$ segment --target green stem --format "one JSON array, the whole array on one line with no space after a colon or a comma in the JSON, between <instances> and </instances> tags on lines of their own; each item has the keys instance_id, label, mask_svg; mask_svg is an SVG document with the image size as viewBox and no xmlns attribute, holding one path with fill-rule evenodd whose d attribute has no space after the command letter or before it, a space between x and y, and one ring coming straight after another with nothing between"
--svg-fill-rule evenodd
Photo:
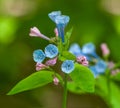
<instances>
[{"instance_id":1,"label":"green stem","mask_svg":"<svg viewBox=\"0 0 120 108\"><path fill-rule=\"evenodd\" d=\"M63 99L62 108L67 108L67 79L68 75L66 74L65 73L64 82L64 86Z\"/></svg>"},{"instance_id":2,"label":"green stem","mask_svg":"<svg viewBox=\"0 0 120 108\"><path fill-rule=\"evenodd\" d=\"M108 69L107 78L107 85L108 91L108 95L109 107L111 107L111 91L110 82L111 84L110 79L110 71Z\"/></svg>"}]
</instances>

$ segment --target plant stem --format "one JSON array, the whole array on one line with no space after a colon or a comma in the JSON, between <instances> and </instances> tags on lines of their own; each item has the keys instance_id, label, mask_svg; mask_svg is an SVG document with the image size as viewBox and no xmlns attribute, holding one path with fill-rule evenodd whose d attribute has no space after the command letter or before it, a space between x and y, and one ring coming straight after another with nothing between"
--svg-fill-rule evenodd
<instances>
[{"instance_id":1,"label":"plant stem","mask_svg":"<svg viewBox=\"0 0 120 108\"><path fill-rule=\"evenodd\" d=\"M67 108L67 79L68 75L66 74L65 73L64 81L64 85L63 98L62 108Z\"/></svg>"},{"instance_id":2,"label":"plant stem","mask_svg":"<svg viewBox=\"0 0 120 108\"><path fill-rule=\"evenodd\" d=\"M108 91L108 95L109 107L111 107L111 91L110 82L111 84L110 79L110 71L108 69L107 78L107 85Z\"/></svg>"}]
</instances>

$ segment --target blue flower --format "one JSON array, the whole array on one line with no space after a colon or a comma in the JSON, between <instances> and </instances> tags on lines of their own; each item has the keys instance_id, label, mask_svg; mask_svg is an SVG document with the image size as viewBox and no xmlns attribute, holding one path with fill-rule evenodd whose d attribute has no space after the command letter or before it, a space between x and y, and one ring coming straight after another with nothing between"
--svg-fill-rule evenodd
<instances>
[{"instance_id":1,"label":"blue flower","mask_svg":"<svg viewBox=\"0 0 120 108\"><path fill-rule=\"evenodd\" d=\"M64 31L65 27L69 21L70 20L69 16L61 15L61 12L59 11L55 11L48 14L48 16L49 16L51 20L55 22L57 27L59 37L63 40L61 41L64 42Z\"/></svg>"},{"instance_id":2,"label":"blue flower","mask_svg":"<svg viewBox=\"0 0 120 108\"><path fill-rule=\"evenodd\" d=\"M107 65L103 60L99 60L94 66L91 66L89 67L93 73L95 77L99 75L99 74L103 74L105 71L107 67Z\"/></svg>"},{"instance_id":3,"label":"blue flower","mask_svg":"<svg viewBox=\"0 0 120 108\"><path fill-rule=\"evenodd\" d=\"M104 73L107 67L107 65L103 60L99 60L96 65L97 66L95 66L98 73Z\"/></svg>"},{"instance_id":4,"label":"blue flower","mask_svg":"<svg viewBox=\"0 0 120 108\"><path fill-rule=\"evenodd\" d=\"M46 57L51 58L52 58L56 57L58 53L58 49L55 45L51 44L50 44L46 46L45 49L45 53Z\"/></svg>"},{"instance_id":5,"label":"blue flower","mask_svg":"<svg viewBox=\"0 0 120 108\"><path fill-rule=\"evenodd\" d=\"M33 57L34 61L40 63L45 59L45 55L43 51L39 49L37 51L36 49L33 53Z\"/></svg>"},{"instance_id":6,"label":"blue flower","mask_svg":"<svg viewBox=\"0 0 120 108\"><path fill-rule=\"evenodd\" d=\"M76 56L81 56L82 54L82 52L80 46L76 43L75 43L70 46L69 51L70 52Z\"/></svg>"},{"instance_id":7,"label":"blue flower","mask_svg":"<svg viewBox=\"0 0 120 108\"><path fill-rule=\"evenodd\" d=\"M60 16L61 15L61 11L54 11L48 14L48 15L51 20L55 22L56 16Z\"/></svg>"},{"instance_id":8,"label":"blue flower","mask_svg":"<svg viewBox=\"0 0 120 108\"><path fill-rule=\"evenodd\" d=\"M61 70L65 73L68 73L66 74L71 73L74 69L74 62L71 60L67 60L63 62L61 66Z\"/></svg>"},{"instance_id":9,"label":"blue flower","mask_svg":"<svg viewBox=\"0 0 120 108\"><path fill-rule=\"evenodd\" d=\"M82 50L83 54L92 56L96 58L100 58L99 57L96 53L95 51L95 47L93 43L89 43L85 44L82 48Z\"/></svg>"},{"instance_id":10,"label":"blue flower","mask_svg":"<svg viewBox=\"0 0 120 108\"><path fill-rule=\"evenodd\" d=\"M90 60L90 59L89 55L83 53L80 47L77 43L75 43L71 45L69 49L69 53L70 52L76 56L76 57L80 56L84 56L88 59L86 60Z\"/></svg>"},{"instance_id":11,"label":"blue flower","mask_svg":"<svg viewBox=\"0 0 120 108\"><path fill-rule=\"evenodd\" d=\"M89 67L93 74L95 78L100 74L98 73L95 66L91 66Z\"/></svg>"},{"instance_id":12,"label":"blue flower","mask_svg":"<svg viewBox=\"0 0 120 108\"><path fill-rule=\"evenodd\" d=\"M63 43L64 41L64 31L65 27L69 21L70 20L69 16L61 15L62 16L57 16L55 19L56 27L57 25L58 34L62 40Z\"/></svg>"}]
</instances>

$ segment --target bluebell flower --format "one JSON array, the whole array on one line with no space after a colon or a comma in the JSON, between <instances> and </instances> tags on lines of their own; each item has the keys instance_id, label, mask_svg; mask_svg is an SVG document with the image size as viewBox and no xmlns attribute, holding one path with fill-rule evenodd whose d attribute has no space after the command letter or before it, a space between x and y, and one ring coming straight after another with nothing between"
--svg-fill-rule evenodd
<instances>
[{"instance_id":1,"label":"bluebell flower","mask_svg":"<svg viewBox=\"0 0 120 108\"><path fill-rule=\"evenodd\" d=\"M91 66L89 67L93 74L95 78L99 75L98 71L97 71L95 66Z\"/></svg>"},{"instance_id":2,"label":"bluebell flower","mask_svg":"<svg viewBox=\"0 0 120 108\"><path fill-rule=\"evenodd\" d=\"M99 75L100 74L101 74L105 73L106 67L107 69L107 65L103 60L99 60L94 66L91 66L89 67L93 73L95 77Z\"/></svg>"},{"instance_id":3,"label":"bluebell flower","mask_svg":"<svg viewBox=\"0 0 120 108\"><path fill-rule=\"evenodd\" d=\"M70 20L69 16L61 15L62 16L57 16L55 19L56 27L57 25L58 34L62 40L63 43L64 41L64 31L65 27L69 21Z\"/></svg>"},{"instance_id":4,"label":"bluebell flower","mask_svg":"<svg viewBox=\"0 0 120 108\"><path fill-rule=\"evenodd\" d=\"M48 15L50 19L54 22L55 22L56 16L60 16L61 15L61 11L54 11L48 14Z\"/></svg>"},{"instance_id":5,"label":"bluebell flower","mask_svg":"<svg viewBox=\"0 0 120 108\"><path fill-rule=\"evenodd\" d=\"M69 74L70 73L74 70L74 62L71 60L67 60L63 62L61 66L61 70L65 73Z\"/></svg>"},{"instance_id":6,"label":"bluebell flower","mask_svg":"<svg viewBox=\"0 0 120 108\"><path fill-rule=\"evenodd\" d=\"M75 43L71 45L69 49L69 53L70 52L76 56L76 57L80 56L84 56L88 59L86 60L90 60L90 57L86 54L83 53L80 47L77 43Z\"/></svg>"},{"instance_id":7,"label":"bluebell flower","mask_svg":"<svg viewBox=\"0 0 120 108\"><path fill-rule=\"evenodd\" d=\"M96 65L97 66L95 66L98 73L104 73L107 67L107 65L103 60L99 60Z\"/></svg>"},{"instance_id":8,"label":"bluebell flower","mask_svg":"<svg viewBox=\"0 0 120 108\"><path fill-rule=\"evenodd\" d=\"M70 20L69 16L61 15L61 12L59 11L54 11L48 14L48 16L49 16L51 20L55 22L57 27L59 37L63 40L61 41L64 42L64 31L65 27L69 21Z\"/></svg>"},{"instance_id":9,"label":"bluebell flower","mask_svg":"<svg viewBox=\"0 0 120 108\"><path fill-rule=\"evenodd\" d=\"M39 49L37 51L36 49L33 53L33 57L34 61L40 63L45 59L45 55L43 51Z\"/></svg>"},{"instance_id":10,"label":"bluebell flower","mask_svg":"<svg viewBox=\"0 0 120 108\"><path fill-rule=\"evenodd\" d=\"M58 53L58 49L55 45L51 44L50 44L46 46L45 49L45 53L46 57L51 58L52 58L56 57Z\"/></svg>"},{"instance_id":11,"label":"bluebell flower","mask_svg":"<svg viewBox=\"0 0 120 108\"><path fill-rule=\"evenodd\" d=\"M100 58L99 57L96 53L95 51L95 47L93 43L89 43L85 44L82 48L82 50L83 54L92 56L96 58Z\"/></svg>"},{"instance_id":12,"label":"bluebell flower","mask_svg":"<svg viewBox=\"0 0 120 108\"><path fill-rule=\"evenodd\" d=\"M76 43L75 43L70 46L69 51L70 52L76 56L81 56L82 54L82 52L80 46Z\"/></svg>"}]
</instances>

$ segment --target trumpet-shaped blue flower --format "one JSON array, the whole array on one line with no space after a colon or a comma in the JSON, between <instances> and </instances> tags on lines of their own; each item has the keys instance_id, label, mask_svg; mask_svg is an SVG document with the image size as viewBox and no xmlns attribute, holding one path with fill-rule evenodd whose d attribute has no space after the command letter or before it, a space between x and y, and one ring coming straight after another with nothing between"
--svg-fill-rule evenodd
<instances>
[{"instance_id":1,"label":"trumpet-shaped blue flower","mask_svg":"<svg viewBox=\"0 0 120 108\"><path fill-rule=\"evenodd\" d=\"M103 60L99 60L96 65L97 66L95 66L98 73L104 73L107 67L107 65Z\"/></svg>"},{"instance_id":2,"label":"trumpet-shaped blue flower","mask_svg":"<svg viewBox=\"0 0 120 108\"><path fill-rule=\"evenodd\" d=\"M93 43L89 43L85 44L82 48L82 50L83 54L88 55L90 55L96 58L99 58L95 51L95 47Z\"/></svg>"},{"instance_id":3,"label":"trumpet-shaped blue flower","mask_svg":"<svg viewBox=\"0 0 120 108\"><path fill-rule=\"evenodd\" d=\"M93 73L95 77L99 75L100 74L104 73L107 67L107 65L103 60L99 60L94 66L91 66L89 67Z\"/></svg>"},{"instance_id":4,"label":"trumpet-shaped blue flower","mask_svg":"<svg viewBox=\"0 0 120 108\"><path fill-rule=\"evenodd\" d=\"M70 20L69 16L61 15L62 16L58 16L55 18L55 22L58 30L58 34L62 40L63 43L64 41L64 31L65 27L69 21Z\"/></svg>"},{"instance_id":5,"label":"trumpet-shaped blue flower","mask_svg":"<svg viewBox=\"0 0 120 108\"><path fill-rule=\"evenodd\" d=\"M63 62L61 66L61 70L65 73L69 74L70 73L74 70L74 62L71 60L67 60Z\"/></svg>"},{"instance_id":6,"label":"trumpet-shaped blue flower","mask_svg":"<svg viewBox=\"0 0 120 108\"><path fill-rule=\"evenodd\" d=\"M85 54L91 54L95 52L95 48L94 44L90 43L88 43L84 45L82 49L82 52Z\"/></svg>"},{"instance_id":7,"label":"trumpet-shaped blue flower","mask_svg":"<svg viewBox=\"0 0 120 108\"><path fill-rule=\"evenodd\" d=\"M57 27L59 37L63 40L61 41L64 42L64 31L65 27L69 21L70 20L69 16L61 15L61 12L59 11L55 11L48 14L48 16L49 16L51 20L55 22Z\"/></svg>"},{"instance_id":8,"label":"trumpet-shaped blue flower","mask_svg":"<svg viewBox=\"0 0 120 108\"><path fill-rule=\"evenodd\" d=\"M88 59L86 60L90 60L90 59L89 55L83 53L80 47L77 43L75 43L71 45L69 49L69 53L70 52L76 56L76 57L80 56L84 56Z\"/></svg>"},{"instance_id":9,"label":"trumpet-shaped blue flower","mask_svg":"<svg viewBox=\"0 0 120 108\"><path fill-rule=\"evenodd\" d=\"M70 52L76 56L81 56L82 54L82 52L80 46L76 43L75 43L70 46L69 51Z\"/></svg>"},{"instance_id":10,"label":"trumpet-shaped blue flower","mask_svg":"<svg viewBox=\"0 0 120 108\"><path fill-rule=\"evenodd\" d=\"M54 11L48 14L48 15L50 19L54 22L55 22L56 16L60 16L61 15L61 11Z\"/></svg>"},{"instance_id":11,"label":"trumpet-shaped blue flower","mask_svg":"<svg viewBox=\"0 0 120 108\"><path fill-rule=\"evenodd\" d=\"M37 51L36 49L33 53L33 57L34 61L40 63L45 59L45 55L43 51L39 49Z\"/></svg>"},{"instance_id":12,"label":"trumpet-shaped blue flower","mask_svg":"<svg viewBox=\"0 0 120 108\"><path fill-rule=\"evenodd\" d=\"M46 57L51 58L52 58L56 57L58 53L58 49L55 45L51 44L50 44L46 46L45 49L45 53Z\"/></svg>"}]
</instances>

